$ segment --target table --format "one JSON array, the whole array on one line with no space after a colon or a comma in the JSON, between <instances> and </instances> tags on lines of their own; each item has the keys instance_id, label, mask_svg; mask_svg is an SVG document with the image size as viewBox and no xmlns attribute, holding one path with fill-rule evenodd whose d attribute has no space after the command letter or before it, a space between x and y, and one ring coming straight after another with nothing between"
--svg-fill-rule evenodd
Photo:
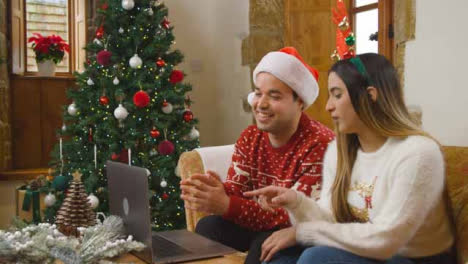
<instances>
[{"instance_id":1,"label":"table","mask_svg":"<svg viewBox=\"0 0 468 264\"><path fill-rule=\"evenodd\" d=\"M245 258L246 254L244 253L239 252L221 257L192 261L184 262L184 264L240 264L244 263ZM120 263L129 263L140 264L144 264L146 263L135 256L131 254L127 254L120 257L111 260Z\"/></svg>"}]
</instances>

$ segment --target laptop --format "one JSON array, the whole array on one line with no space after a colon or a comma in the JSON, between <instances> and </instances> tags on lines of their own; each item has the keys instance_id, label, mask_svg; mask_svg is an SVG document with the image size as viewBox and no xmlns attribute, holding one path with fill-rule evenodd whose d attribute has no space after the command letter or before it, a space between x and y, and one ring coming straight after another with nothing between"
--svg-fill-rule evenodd
<instances>
[{"instance_id":1,"label":"laptop","mask_svg":"<svg viewBox=\"0 0 468 264\"><path fill-rule=\"evenodd\" d=\"M108 185L110 214L122 217L127 234L133 236L135 240L139 241L145 244L146 248L140 252L132 253L147 263L173 263L215 257L231 254L237 251L220 243L213 241L195 233L185 230L178 230L158 232L152 232L150 220L149 191L148 185L147 170L143 168L110 161L106 161Z\"/></svg>"}]
</instances>

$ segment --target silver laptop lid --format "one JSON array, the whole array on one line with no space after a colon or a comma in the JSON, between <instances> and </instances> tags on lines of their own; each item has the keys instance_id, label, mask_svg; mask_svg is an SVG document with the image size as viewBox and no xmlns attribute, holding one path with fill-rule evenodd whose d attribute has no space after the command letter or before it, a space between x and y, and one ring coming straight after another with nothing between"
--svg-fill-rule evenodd
<instances>
[{"instance_id":1,"label":"silver laptop lid","mask_svg":"<svg viewBox=\"0 0 468 264\"><path fill-rule=\"evenodd\" d=\"M109 200L109 208L110 214L120 216L123 220L127 233L132 235L134 239L145 244L146 248L140 255L151 262L152 256L152 238L148 192L148 187L147 170L139 167L126 165L122 163L107 161L106 168L108 182Z\"/></svg>"}]
</instances>

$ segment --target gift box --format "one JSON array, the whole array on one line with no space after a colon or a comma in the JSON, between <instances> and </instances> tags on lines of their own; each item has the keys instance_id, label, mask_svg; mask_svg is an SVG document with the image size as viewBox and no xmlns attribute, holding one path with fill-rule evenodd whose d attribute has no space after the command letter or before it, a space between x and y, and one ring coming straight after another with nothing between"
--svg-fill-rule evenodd
<instances>
[{"instance_id":1,"label":"gift box","mask_svg":"<svg viewBox=\"0 0 468 264\"><path fill-rule=\"evenodd\" d=\"M33 190L24 186L22 186L16 190L16 216L20 219L29 222L39 223L41 220L42 212L45 208L44 197L45 199L45 194L40 192L39 190Z\"/></svg>"}]
</instances>

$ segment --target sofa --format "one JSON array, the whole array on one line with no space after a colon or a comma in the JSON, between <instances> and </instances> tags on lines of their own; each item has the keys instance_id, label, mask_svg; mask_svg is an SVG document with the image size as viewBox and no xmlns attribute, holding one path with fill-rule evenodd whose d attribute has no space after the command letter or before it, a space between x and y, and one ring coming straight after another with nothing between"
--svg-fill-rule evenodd
<instances>
[{"instance_id":1,"label":"sofa","mask_svg":"<svg viewBox=\"0 0 468 264\"><path fill-rule=\"evenodd\" d=\"M443 150L446 162L447 185L449 205L454 223L454 227L456 231L458 262L460 264L468 264L468 147L443 146ZM226 177L234 147L234 145L225 145L227 146L208 147L195 149L195 150L183 153L180 157L178 166L181 178L185 179L189 177L194 173L202 173L208 170L212 170L218 173L222 177ZM193 231L199 219L205 215L202 213L190 210L186 210L187 229Z\"/></svg>"}]
</instances>

